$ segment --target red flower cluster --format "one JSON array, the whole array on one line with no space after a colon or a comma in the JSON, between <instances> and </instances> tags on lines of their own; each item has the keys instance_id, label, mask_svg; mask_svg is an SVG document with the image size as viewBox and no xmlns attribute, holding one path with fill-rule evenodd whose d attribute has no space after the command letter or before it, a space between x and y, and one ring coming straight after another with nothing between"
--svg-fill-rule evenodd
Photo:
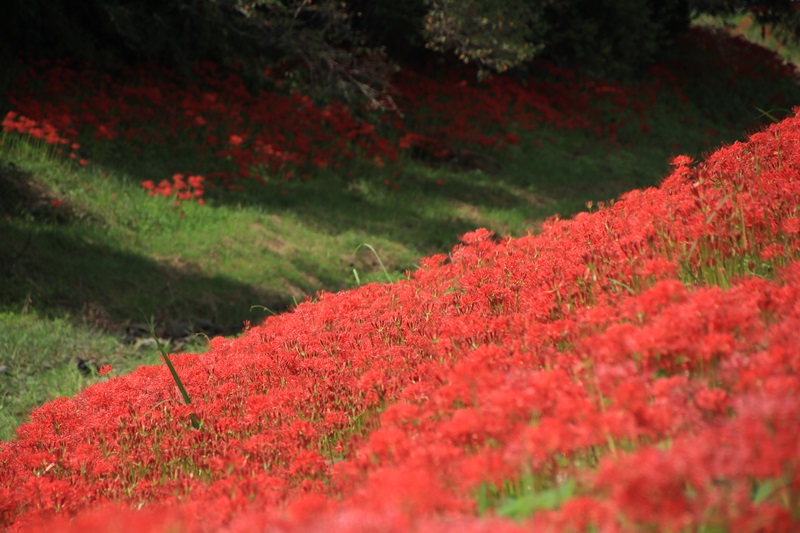
<instances>
[{"instance_id":1,"label":"red flower cluster","mask_svg":"<svg viewBox=\"0 0 800 533\"><path fill-rule=\"evenodd\" d=\"M51 145L66 145L71 144L69 140L60 136L56 128L46 121L38 122L21 115L13 111L9 111L4 118L1 125L2 131L28 135L36 139L42 140Z\"/></svg>"},{"instance_id":2,"label":"red flower cluster","mask_svg":"<svg viewBox=\"0 0 800 533\"><path fill-rule=\"evenodd\" d=\"M88 162L86 159L80 158L77 152L80 148L79 143L72 142L68 139L60 136L57 129L45 121L39 122L32 120L13 111L9 111L0 125L0 131L11 133L17 133L30 136L35 139L40 139L50 145L56 146L55 154L63 154L64 150L61 146L70 145L71 151L69 154L69 158L78 162L80 166L85 166ZM0 140L0 145L3 144Z\"/></svg>"},{"instance_id":3,"label":"red flower cluster","mask_svg":"<svg viewBox=\"0 0 800 533\"><path fill-rule=\"evenodd\" d=\"M150 196L161 195L169 197L175 195L177 203L188 200L196 199L199 204L204 205L205 201L202 197L204 193L204 182L205 178L201 176L188 176L188 178L181 174L176 174L172 176L172 180L162 180L156 185L154 181L150 180L143 181L141 185L150 192Z\"/></svg>"},{"instance_id":4,"label":"red flower cluster","mask_svg":"<svg viewBox=\"0 0 800 533\"><path fill-rule=\"evenodd\" d=\"M379 168L400 163L401 153L417 149L430 159L448 161L476 149L504 149L519 142L518 131L535 131L543 126L590 131L613 146L649 131L657 96L669 87L679 100L688 100L683 92L687 78L694 76L691 65L653 66L646 82L625 84L589 79L547 62L537 62L534 74L522 79L506 76L490 77L480 83L468 83L476 74L466 67L450 66L446 69L427 66L399 71L393 82L397 99L406 114L354 113L338 101L320 108L305 94L280 92L284 80L266 71L277 90L250 92L236 73L223 73L212 62L197 65L195 81L177 80L172 74L152 65L135 68L116 78L86 68L76 69L66 63L37 63L15 83L16 89L6 96L15 110L44 125L37 125L12 113L3 128L48 138L48 142L67 143L57 132L69 139L83 138L88 142L109 142L119 138L139 152L153 145L192 156L193 168L175 168L174 172L204 176L207 184L218 183L231 190L243 190L242 180L260 182L269 179L309 179L318 168L345 172L353 161ZM718 58L746 58L725 67L737 81L759 76L790 77L795 75L772 55L742 40L721 41L708 32L693 31L689 38L712 53L725 46ZM187 191L166 179L157 186L150 180L141 183L153 194L186 196Z\"/></svg>"},{"instance_id":5,"label":"red flower cluster","mask_svg":"<svg viewBox=\"0 0 800 533\"><path fill-rule=\"evenodd\" d=\"M477 85L464 82L475 74L463 68L450 68L443 79L403 70L394 82L407 115L383 114L378 124L355 118L348 108L337 101L321 108L300 93L248 92L241 78L233 74L224 75L210 62L197 66L198 83L174 82L170 74L152 66L138 68L117 79L88 69L77 70L64 63L36 64L16 82L17 91L7 95L14 108L40 122L47 121L53 136L57 129L73 140L80 134L102 143L120 139L140 150L157 143L173 150L196 154L197 167L188 172L212 178L237 191L242 187L233 182L245 178L261 181L274 176L283 179L306 177L316 169L340 169L356 159L378 167L397 164L401 151L420 147L441 160L451 157L456 146L465 151L476 147L499 149L519 143L516 128L532 130L544 124L571 129L588 129L614 143L626 122L638 121L642 130L647 129L645 111L655 100L657 87L675 80L663 69L654 72L654 81L639 87L614 85L576 77L572 72L543 63L538 70L549 74L521 81L508 77L493 77ZM151 193L171 195L176 186L143 184Z\"/></svg>"},{"instance_id":6,"label":"red flower cluster","mask_svg":"<svg viewBox=\"0 0 800 533\"><path fill-rule=\"evenodd\" d=\"M0 445L0 523L12 531L112 529L123 531L411 531L569 531L714 530L790 532L800 527L800 336L800 114L719 152L693 167L683 158L659 188L630 192L608 207L567 220L551 219L539 235L497 242L486 229L467 234L451 254L429 257L407 281L330 294L252 327L239 339L214 338L207 354L174 355L174 364L194 403L185 406L166 367L144 367L38 408L12 441ZM500 518L527 504L522 524ZM193 430L191 413L202 422Z\"/></svg>"},{"instance_id":7,"label":"red flower cluster","mask_svg":"<svg viewBox=\"0 0 800 533\"><path fill-rule=\"evenodd\" d=\"M34 66L17 81L18 91L7 96L15 109L41 120L46 119L72 139L79 134L94 137L94 142L107 142L121 139L141 152L149 145L158 144L170 150L192 153L198 164L189 173L215 179L234 190L242 188L235 181L246 177L261 181L268 176L291 180L317 168L340 168L355 157L379 166L398 160L396 147L376 133L375 126L354 118L343 104L335 102L320 109L308 97L297 93L249 92L240 77L233 74L223 76L214 64L204 63L196 68L198 83L176 82L170 73L153 66L141 66L116 79L88 68L77 70L65 63L42 63ZM162 195L167 186L153 186L148 189Z\"/></svg>"},{"instance_id":8,"label":"red flower cluster","mask_svg":"<svg viewBox=\"0 0 800 533\"><path fill-rule=\"evenodd\" d=\"M398 75L395 83L399 90L402 107L412 107L416 111L403 119L385 116L385 120L405 134L399 140L399 147L427 145L438 142L445 148L454 145L499 149L518 144L518 137L513 131L518 127L532 132L545 125L569 130L587 130L611 143L618 143L621 129L635 127L637 133L649 131L646 112L656 101L657 91L664 85L673 85L676 80L665 68L652 69L651 81L638 86L614 84L577 76L571 71L546 62L537 62L537 75L532 75L523 81L507 76L491 77L478 84L470 84L465 81L475 74L464 68L447 68L443 80L405 70ZM674 89L680 94L679 86Z\"/></svg>"}]
</instances>

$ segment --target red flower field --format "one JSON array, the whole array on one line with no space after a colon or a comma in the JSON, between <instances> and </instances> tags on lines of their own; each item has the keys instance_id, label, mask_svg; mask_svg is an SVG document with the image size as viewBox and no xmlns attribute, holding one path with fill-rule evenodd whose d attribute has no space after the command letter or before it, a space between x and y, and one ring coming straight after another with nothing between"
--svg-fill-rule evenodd
<instances>
[{"instance_id":1,"label":"red flower field","mask_svg":"<svg viewBox=\"0 0 800 533\"><path fill-rule=\"evenodd\" d=\"M634 191L592 213L548 221L539 235L498 241L485 229L466 234L450 254L430 257L405 281L319 296L232 339L214 338L208 353L172 356L192 403L186 406L166 366L146 367L38 408L12 441L0 443L0 524L12 531L548 531L796 531L800 526L800 108L795 115L694 165L687 156L674 159L674 170L658 188ZM227 141L231 153L247 142L253 154L259 138L242 129ZM390 158L378 141L361 149ZM214 103L199 93L186 109ZM196 192L204 181L187 178Z\"/></svg>"},{"instance_id":2,"label":"red flower field","mask_svg":"<svg viewBox=\"0 0 800 533\"><path fill-rule=\"evenodd\" d=\"M150 194L174 197L177 202L195 200L202 203L207 191L243 190L270 180L304 180L326 172L348 173L354 164L399 169L403 155L416 149L432 160L449 161L457 154L502 150L519 143L520 134L547 128L587 131L612 147L652 131L648 121L660 90L674 93L677 102L686 101L680 78L664 65L654 66L642 82L626 84L592 79L543 61L536 65L536 75L523 78L496 75L476 84L474 71L458 65L444 69L428 66L400 71L393 82L395 97L404 113L378 113L334 102L323 105L287 87L287 82L274 72L265 73L267 87L250 91L236 71L223 72L214 63L197 64L193 78L183 79L155 65L140 65L114 77L85 65L48 61L29 61L7 97L12 109L3 122L4 131L26 133L59 146L61 151L80 139L90 150L102 145L101 151L133 150L136 155L153 151L191 154L189 167L174 167L170 175L149 176L140 183ZM745 64L758 63L752 74L777 79L791 77L779 61L738 54ZM76 144L69 156L76 160L85 150ZM544 133L532 142L539 147L546 138Z\"/></svg>"}]
</instances>

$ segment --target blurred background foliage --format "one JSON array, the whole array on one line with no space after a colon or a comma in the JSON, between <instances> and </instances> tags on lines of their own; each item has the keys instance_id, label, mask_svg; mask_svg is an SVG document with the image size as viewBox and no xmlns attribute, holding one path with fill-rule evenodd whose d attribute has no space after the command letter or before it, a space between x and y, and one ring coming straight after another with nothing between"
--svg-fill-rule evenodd
<instances>
[{"instance_id":1,"label":"blurred background foliage","mask_svg":"<svg viewBox=\"0 0 800 533\"><path fill-rule=\"evenodd\" d=\"M791 0L402 0L82 0L4 0L0 22L0 44L5 61L13 61L21 51L37 57L70 57L112 71L134 61L157 61L185 75L197 61L209 60L240 71L251 85L261 83L265 69L279 69L317 97L365 98L376 107L391 106L388 81L399 63L428 60L452 54L465 63L474 64L479 76L496 71L530 68L532 57L543 57L564 65L604 75L624 76L635 75L658 58L688 28L690 19L699 14L723 15L750 12L758 22L768 24L774 33L796 41L800 29L798 3Z\"/></svg>"}]
</instances>

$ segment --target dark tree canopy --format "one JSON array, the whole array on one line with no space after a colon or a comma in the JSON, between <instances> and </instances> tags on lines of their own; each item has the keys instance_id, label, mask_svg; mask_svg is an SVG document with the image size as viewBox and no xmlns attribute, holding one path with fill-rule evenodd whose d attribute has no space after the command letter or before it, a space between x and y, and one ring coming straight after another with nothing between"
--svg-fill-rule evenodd
<instances>
[{"instance_id":1,"label":"dark tree canopy","mask_svg":"<svg viewBox=\"0 0 800 533\"><path fill-rule=\"evenodd\" d=\"M452 54L462 61L476 66L479 75L527 66L536 55L592 69L633 72L652 63L673 40L687 29L692 13L729 14L748 10L786 36L798 36L800 12L793 0L501 0L166 0L6 0L0 18L0 43L7 59L24 50L38 55L63 56L99 64L105 68L141 60L157 61L187 73L197 60L209 59L228 66L237 65L256 79L266 65L278 65L295 73L299 81L317 88L321 96L365 97L381 106L381 95L396 62L433 54Z\"/></svg>"}]
</instances>

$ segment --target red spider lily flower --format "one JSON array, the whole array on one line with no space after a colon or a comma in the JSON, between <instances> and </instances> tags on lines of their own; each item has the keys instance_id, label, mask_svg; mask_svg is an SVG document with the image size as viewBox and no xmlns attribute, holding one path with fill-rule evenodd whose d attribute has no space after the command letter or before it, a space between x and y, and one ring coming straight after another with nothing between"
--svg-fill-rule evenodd
<instances>
[{"instance_id":1,"label":"red spider lily flower","mask_svg":"<svg viewBox=\"0 0 800 533\"><path fill-rule=\"evenodd\" d=\"M693 159L689 156L685 155L678 155L673 158L670 162L672 166L680 168L681 167L685 167L689 166L693 163Z\"/></svg>"},{"instance_id":2,"label":"red spider lily flower","mask_svg":"<svg viewBox=\"0 0 800 533\"><path fill-rule=\"evenodd\" d=\"M800 218L794 217L786 219L782 222L781 226L781 230L790 235L796 235L800 234Z\"/></svg>"},{"instance_id":3,"label":"red spider lily flower","mask_svg":"<svg viewBox=\"0 0 800 533\"><path fill-rule=\"evenodd\" d=\"M240 337L211 339L206 353L176 356L175 365L196 403L184 405L168 372L161 366L146 367L38 407L12 440L0 444L0 527L12 530L95 530L368 531L671 531L704 529L789 532L799 529L794 506L800 469L800 349L800 242L795 231L800 194L796 169L800 164L800 118L800 114L746 141L717 151L700 164L682 160L658 188L630 192L591 213L547 220L538 235L497 240L489 230L470 231L450 253L427 258L407 280L318 295L288 312L253 325ZM344 146L365 158L393 161L376 130L363 126L336 105L320 110L300 94L270 102L270 110L251 104L236 81L223 81L210 63L197 66L219 97L205 98L202 91L161 91L124 87L149 104L174 92L188 103L172 115L176 129L187 129L198 112L220 124L213 109L231 95L267 124L281 108L289 118L253 139L254 155L236 151L225 138L248 127L239 111L229 113L233 126L211 144L236 165L216 177L226 186L236 186L239 173L262 165L278 176L302 175L320 149L333 159ZM631 108L630 125L637 118L632 91L556 91L532 84L519 94L519 112L529 127L542 122L608 134L591 111L592 99L606 95ZM455 87L462 75L441 83L411 73L402 83L426 105L438 106L432 95L443 86L465 93L461 114L492 115L494 108L476 105L479 87ZM705 285L700 278L719 274L738 258L761 263L761 256L777 274L763 278L746 270ZM480 130L454 112L442 135L491 146ZM199 192L191 176L149 183L149 189L181 203L176 192ZM520 89L511 81L489 82L497 102ZM560 84L584 84L580 76L551 67ZM298 132L295 125L316 120L330 130ZM518 512L523 503L533 508L519 522L502 518ZM198 430L191 429L191 414L203 422Z\"/></svg>"}]
</instances>

